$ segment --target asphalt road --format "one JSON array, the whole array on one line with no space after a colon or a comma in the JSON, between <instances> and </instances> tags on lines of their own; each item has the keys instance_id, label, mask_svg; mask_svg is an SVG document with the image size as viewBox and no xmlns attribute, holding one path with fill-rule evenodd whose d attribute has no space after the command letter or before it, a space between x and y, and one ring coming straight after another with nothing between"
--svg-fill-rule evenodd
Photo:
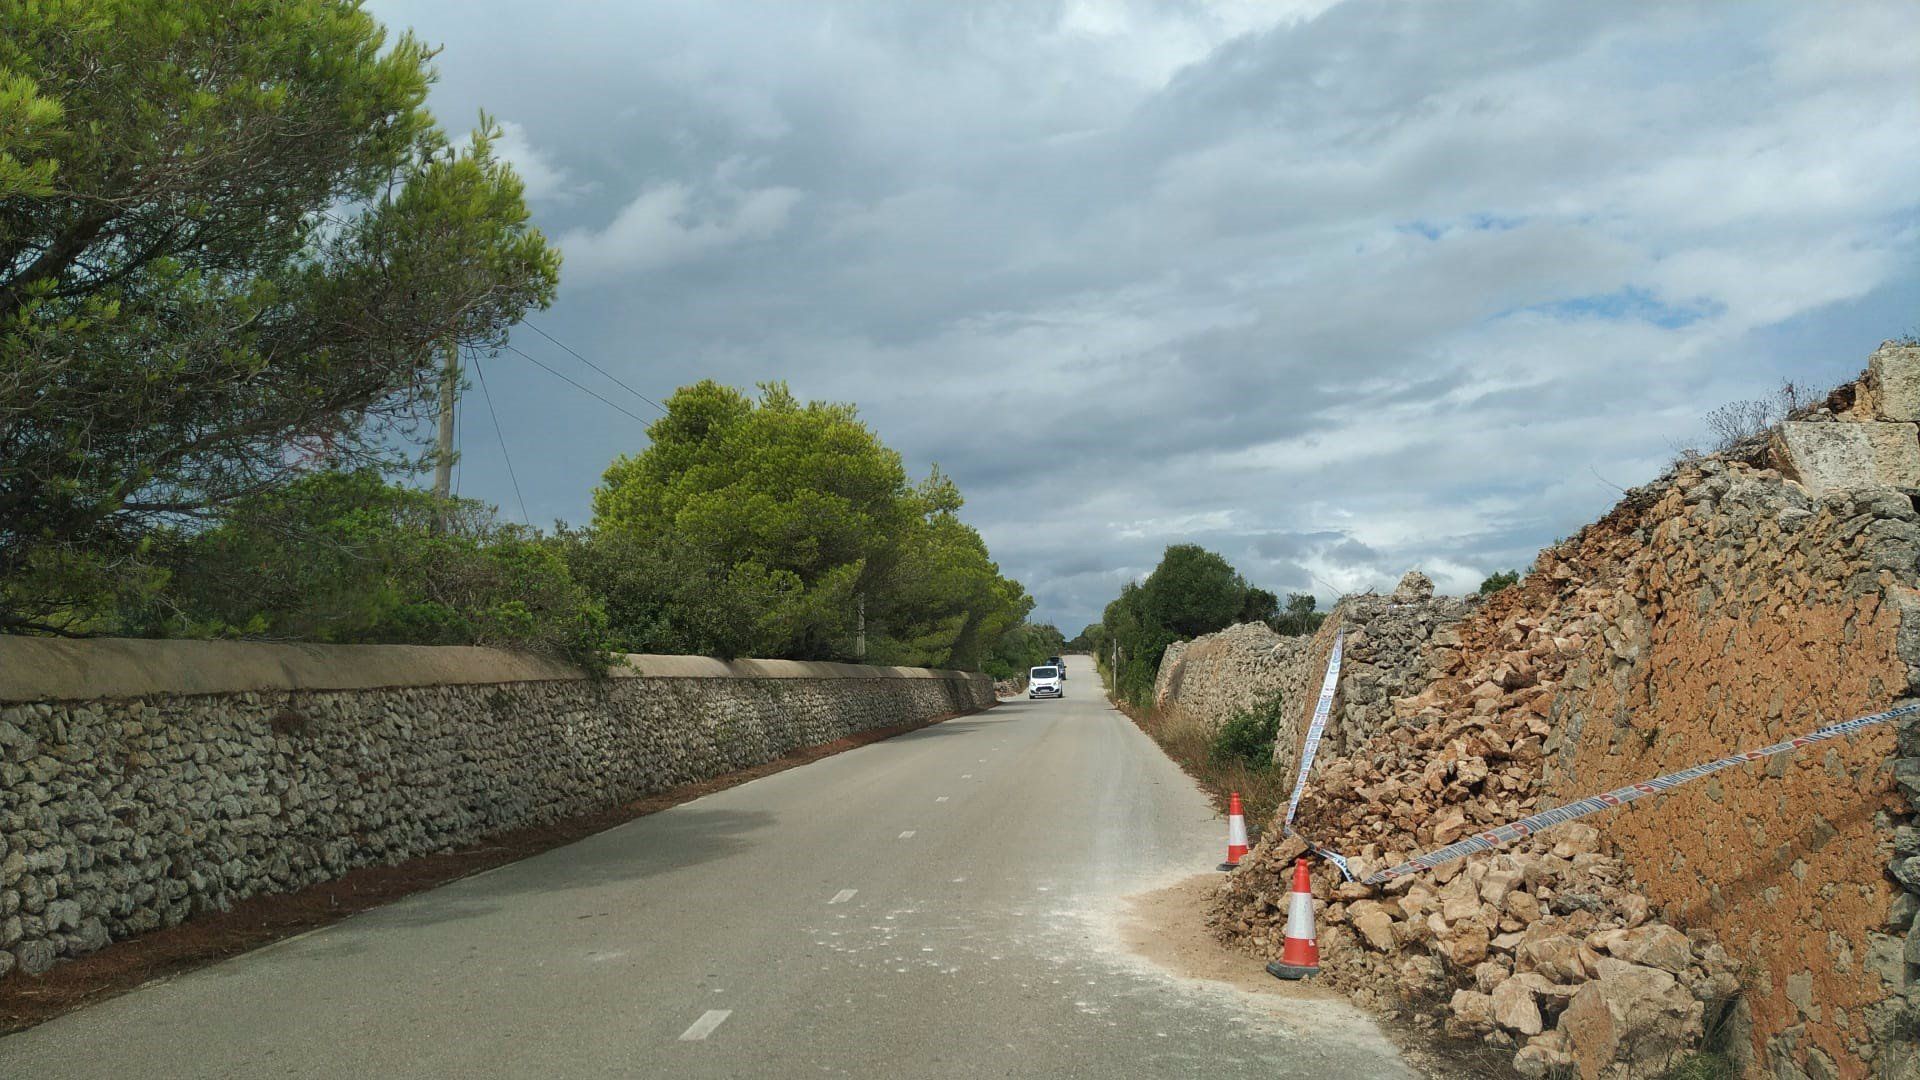
<instances>
[{"instance_id":1,"label":"asphalt road","mask_svg":"<svg viewBox=\"0 0 1920 1080\"><path fill-rule=\"evenodd\" d=\"M1209 870L1221 858L1225 827L1196 787L1103 698L1087 658L1073 657L1066 700L1011 703L743 785L0 1039L0 1077L986 1077L1409 1077L1392 1046L1354 1010L1329 998L1275 998L1174 974L1128 951L1119 928L1130 897Z\"/></svg>"}]
</instances>

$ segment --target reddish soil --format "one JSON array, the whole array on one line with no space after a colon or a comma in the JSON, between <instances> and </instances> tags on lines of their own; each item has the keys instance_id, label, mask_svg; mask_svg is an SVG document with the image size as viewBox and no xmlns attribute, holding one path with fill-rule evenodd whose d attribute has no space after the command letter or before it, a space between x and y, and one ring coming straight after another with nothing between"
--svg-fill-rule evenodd
<instances>
[{"instance_id":1,"label":"reddish soil","mask_svg":"<svg viewBox=\"0 0 1920 1080\"><path fill-rule=\"evenodd\" d=\"M174 927L114 943L97 952L59 964L39 977L16 975L0 981L0 1036L23 1030L67 1012L125 992L153 980L179 974L339 920L368 909L576 841L621 824L725 789L966 714L956 713L921 722L873 730L797 751L762 765L637 799L590 815L495 834L453 853L426 856L397 864L361 868L335 880L290 893L255 896L225 911L206 914Z\"/></svg>"}]
</instances>

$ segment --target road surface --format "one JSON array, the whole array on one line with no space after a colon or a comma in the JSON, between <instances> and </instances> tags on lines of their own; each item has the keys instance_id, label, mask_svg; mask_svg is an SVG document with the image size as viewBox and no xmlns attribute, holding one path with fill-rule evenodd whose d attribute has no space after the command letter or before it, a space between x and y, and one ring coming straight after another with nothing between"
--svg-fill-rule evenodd
<instances>
[{"instance_id":1,"label":"road surface","mask_svg":"<svg viewBox=\"0 0 1920 1080\"><path fill-rule=\"evenodd\" d=\"M1381 1033L1351 1008L1326 996L1265 996L1176 975L1128 951L1120 929L1131 897L1209 871L1222 855L1225 826L1196 787L1104 699L1087 658L1073 657L1065 700L1017 701L733 788L0 1039L0 1077L870 1077L1411 1077Z\"/></svg>"}]
</instances>

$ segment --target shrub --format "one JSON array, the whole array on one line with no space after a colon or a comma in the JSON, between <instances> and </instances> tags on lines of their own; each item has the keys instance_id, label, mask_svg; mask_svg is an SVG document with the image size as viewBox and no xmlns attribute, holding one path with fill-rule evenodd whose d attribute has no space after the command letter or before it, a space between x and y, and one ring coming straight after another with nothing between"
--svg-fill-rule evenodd
<instances>
[{"instance_id":1,"label":"shrub","mask_svg":"<svg viewBox=\"0 0 1920 1080\"><path fill-rule=\"evenodd\" d=\"M156 559L170 573L165 587L126 615L122 631L148 636L290 639L342 643L480 644L525 648L603 671L607 638L605 610L575 581L559 549L518 527L499 524L486 507L469 501L442 501L424 492L388 484L372 471L318 473L235 505L209 530L172 535Z\"/></svg>"},{"instance_id":2,"label":"shrub","mask_svg":"<svg viewBox=\"0 0 1920 1080\"><path fill-rule=\"evenodd\" d=\"M1214 737L1209 755L1216 764L1236 763L1257 771L1271 768L1273 751L1284 709L1284 699L1278 695L1273 695L1236 714L1223 724Z\"/></svg>"},{"instance_id":3,"label":"shrub","mask_svg":"<svg viewBox=\"0 0 1920 1080\"><path fill-rule=\"evenodd\" d=\"M1492 573L1479 585L1478 592L1482 595L1490 595L1516 584L1520 577L1519 571L1511 569Z\"/></svg>"}]
</instances>

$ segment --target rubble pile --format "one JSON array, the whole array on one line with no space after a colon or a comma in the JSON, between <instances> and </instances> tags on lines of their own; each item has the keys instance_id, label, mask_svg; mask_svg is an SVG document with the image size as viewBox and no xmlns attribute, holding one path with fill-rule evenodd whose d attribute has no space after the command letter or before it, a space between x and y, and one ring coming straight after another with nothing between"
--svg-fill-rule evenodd
<instances>
[{"instance_id":1,"label":"rubble pile","mask_svg":"<svg viewBox=\"0 0 1920 1080\"><path fill-rule=\"evenodd\" d=\"M1295 824L1301 835L1348 858L1357 877L1573 798L1673 772L1725 753L1765 746L1920 694L1920 344L1891 342L1872 355L1867 376L1715 455L1683 457L1672 473L1627 493L1606 517L1542 552L1519 585L1442 612L1424 579L1410 576L1394 596L1344 599L1303 659L1324 664L1337 620L1349 647L1327 735ZM1742 1076L1920 1078L1920 733L1913 716L1708 776L1632 806L1374 889L1349 882L1314 855L1323 971L1364 1003L1408 1012L1432 1028L1509 1049L1526 1075L1658 1076L1716 1027ZM1222 892L1212 923L1220 937L1269 958L1280 954L1292 863L1307 847L1273 823ZM1301 698L1298 726L1281 726L1274 761L1291 772L1312 702Z\"/></svg>"},{"instance_id":2,"label":"rubble pile","mask_svg":"<svg viewBox=\"0 0 1920 1080\"><path fill-rule=\"evenodd\" d=\"M1653 917L1649 902L1591 825L1565 824L1519 848L1483 854L1376 888L1343 881L1330 864L1314 860L1323 972L1363 1004L1389 1011L1405 1007L1417 1022L1515 1051L1514 1066L1526 1076L1548 1076L1576 1067L1586 1077L1652 1076L1700 1043L1709 1005L1718 1013L1738 993L1737 964L1705 931L1690 936ZM1543 572L1493 598L1476 616L1428 635L1420 693L1387 699L1388 715L1371 738L1317 763L1296 823L1302 834L1347 856L1356 878L1479 830L1546 808L1544 773L1554 689L1602 631L1606 591ZM1275 836L1258 846L1230 880L1213 920L1218 936L1271 958L1281 952L1291 862L1308 850L1302 839Z\"/></svg>"}]
</instances>

